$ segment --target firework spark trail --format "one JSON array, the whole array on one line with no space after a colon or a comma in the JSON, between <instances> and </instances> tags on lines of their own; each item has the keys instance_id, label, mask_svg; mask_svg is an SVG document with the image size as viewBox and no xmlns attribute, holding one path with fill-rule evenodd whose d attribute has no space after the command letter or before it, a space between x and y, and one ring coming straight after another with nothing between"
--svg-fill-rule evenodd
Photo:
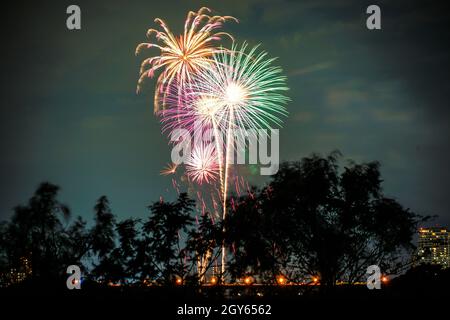
<instances>
[{"instance_id":1,"label":"firework spark trail","mask_svg":"<svg viewBox=\"0 0 450 320\"><path fill-rule=\"evenodd\" d=\"M197 198L200 203L201 211L202 215L206 214L207 212L207 208L208 208L204 198L201 192L199 191L197 191Z\"/></svg>"},{"instance_id":2,"label":"firework spark trail","mask_svg":"<svg viewBox=\"0 0 450 320\"><path fill-rule=\"evenodd\" d=\"M231 150L229 143L231 143L232 126L234 119L233 106L230 109L230 114L229 125L227 133L227 140L226 153L227 153L225 161L224 185L223 196L223 210L222 221L225 222L226 216L226 206L228 190L228 180L229 158ZM225 244L222 245L221 270L222 274L225 274L226 254L226 249ZM225 225L224 224L222 232L226 233Z\"/></svg>"},{"instance_id":3,"label":"firework spark trail","mask_svg":"<svg viewBox=\"0 0 450 320\"><path fill-rule=\"evenodd\" d=\"M233 212L236 212L236 207L235 202L233 198L231 198L230 203L231 201L231 205Z\"/></svg>"},{"instance_id":4,"label":"firework spark trail","mask_svg":"<svg viewBox=\"0 0 450 320\"><path fill-rule=\"evenodd\" d=\"M150 28L147 32L147 38L154 34L157 41L161 42L161 46L155 43L142 43L137 46L136 51L136 55L143 49L156 48L160 50L160 55L153 56L145 59L141 65L137 89L139 91L145 78L152 78L159 69L163 69L157 80L157 86L154 100L155 112L160 109L159 97L159 93L164 93L162 101L163 109L165 105L166 87L176 78L182 86L191 79L191 75L204 68L209 68L212 55L220 50L214 43L223 39L221 37L228 37L233 40L232 36L225 32L215 32L220 29L227 20L233 20L238 23L236 18L229 16L210 16L206 14L211 12L210 8L203 7L197 12L190 11L187 16L184 27L184 33L178 37L173 34L166 23L161 18L156 18L155 21L161 27L162 31Z\"/></svg>"},{"instance_id":5,"label":"firework spark trail","mask_svg":"<svg viewBox=\"0 0 450 320\"><path fill-rule=\"evenodd\" d=\"M216 146L217 154L218 158L219 170L220 188L222 193L225 192L224 189L224 182L222 170L223 166L222 160L223 158L222 156L223 154L221 141L219 141L219 133L217 125L215 119L212 120L214 134L214 138Z\"/></svg>"},{"instance_id":6,"label":"firework spark trail","mask_svg":"<svg viewBox=\"0 0 450 320\"><path fill-rule=\"evenodd\" d=\"M239 182L239 178L235 178L235 184L234 182L235 186L235 189L237 193L238 196L242 195L241 194Z\"/></svg>"},{"instance_id":7,"label":"firework spark trail","mask_svg":"<svg viewBox=\"0 0 450 320\"><path fill-rule=\"evenodd\" d=\"M177 182L173 177L172 180L172 184L178 195L180 194L179 186Z\"/></svg>"}]
</instances>

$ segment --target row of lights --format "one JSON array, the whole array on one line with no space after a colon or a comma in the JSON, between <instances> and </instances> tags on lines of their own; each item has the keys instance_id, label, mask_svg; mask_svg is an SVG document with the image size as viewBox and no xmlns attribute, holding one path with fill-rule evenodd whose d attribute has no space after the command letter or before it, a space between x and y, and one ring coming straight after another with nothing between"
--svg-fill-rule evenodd
<instances>
[{"instance_id":1,"label":"row of lights","mask_svg":"<svg viewBox=\"0 0 450 320\"><path fill-rule=\"evenodd\" d=\"M286 277L282 275L280 275L276 277L277 284L282 285L284 285L288 283L288 281ZM243 281L246 285L250 285L254 283L255 282L254 278L250 276L246 276L243 280ZM214 285L218 283L218 278L214 276L210 278L210 285ZM176 282L177 285L181 285L184 283L183 282L182 278L177 278L175 282ZM316 276L312 278L313 283L317 283L319 280Z\"/></svg>"},{"instance_id":2,"label":"row of lights","mask_svg":"<svg viewBox=\"0 0 450 320\"><path fill-rule=\"evenodd\" d=\"M246 285L250 285L254 283L255 282L254 278L250 276L246 276L243 280L243 281ZM281 275L276 278L279 285L283 285L287 283L287 279L283 276ZM218 281L217 277L213 276L212 278L211 276L210 283L211 285L215 285L219 282ZM177 278L175 282L176 282L177 285L181 285L183 284L183 280L181 278Z\"/></svg>"},{"instance_id":3,"label":"row of lights","mask_svg":"<svg viewBox=\"0 0 450 320\"><path fill-rule=\"evenodd\" d=\"M214 285L218 283L218 278L213 276L210 280L210 284ZM179 277L175 280L176 285L182 285L183 283L183 279Z\"/></svg>"},{"instance_id":4,"label":"row of lights","mask_svg":"<svg viewBox=\"0 0 450 320\"><path fill-rule=\"evenodd\" d=\"M280 285L286 285L288 282L287 278L283 275L280 275L276 277L277 284ZM246 276L243 280L243 281L246 285L250 285L254 283L255 282L254 278L250 276ZM215 286L218 282L218 278L214 276L210 278L210 284ZM318 284L319 282L319 278L317 277L313 277L312 279L312 283L314 284ZM176 284L178 285L182 285L183 284L183 280L181 278L177 278L176 280ZM389 281L388 277L384 276L380 280L385 283Z\"/></svg>"}]
</instances>

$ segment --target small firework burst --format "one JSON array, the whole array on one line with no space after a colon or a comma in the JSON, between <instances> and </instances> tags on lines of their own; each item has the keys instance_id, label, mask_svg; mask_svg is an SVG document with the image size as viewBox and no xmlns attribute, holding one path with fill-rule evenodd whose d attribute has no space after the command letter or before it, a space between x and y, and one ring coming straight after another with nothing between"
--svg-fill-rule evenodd
<instances>
[{"instance_id":1,"label":"small firework burst","mask_svg":"<svg viewBox=\"0 0 450 320\"><path fill-rule=\"evenodd\" d=\"M178 167L178 165L174 163L170 163L166 165L167 166L162 169L164 170L161 170L160 174L165 176L175 174Z\"/></svg>"},{"instance_id":2,"label":"small firework burst","mask_svg":"<svg viewBox=\"0 0 450 320\"><path fill-rule=\"evenodd\" d=\"M218 157L213 144L200 143L194 147L186 164L186 173L190 180L199 184L210 183L216 180L219 172Z\"/></svg>"}]
</instances>

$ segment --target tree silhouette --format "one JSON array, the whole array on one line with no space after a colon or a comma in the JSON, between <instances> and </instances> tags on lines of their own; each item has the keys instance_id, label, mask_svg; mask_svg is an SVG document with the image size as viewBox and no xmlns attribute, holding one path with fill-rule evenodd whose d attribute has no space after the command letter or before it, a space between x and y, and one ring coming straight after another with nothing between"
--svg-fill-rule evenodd
<instances>
[{"instance_id":1,"label":"tree silhouette","mask_svg":"<svg viewBox=\"0 0 450 320\"><path fill-rule=\"evenodd\" d=\"M105 196L101 196L94 207L95 215L95 225L91 231L91 248L98 261L93 268L92 273L99 280L107 282L114 282L119 281L122 274L121 267L117 259L118 252L112 252L116 247L115 239L116 235L116 229L115 231L116 221L115 216L113 215L109 206L109 199Z\"/></svg>"},{"instance_id":2,"label":"tree silhouette","mask_svg":"<svg viewBox=\"0 0 450 320\"><path fill-rule=\"evenodd\" d=\"M100 197L94 207L95 224L90 230L86 228L86 222L79 217L69 223L70 210L57 199L59 187L49 183L42 183L27 203L16 207L10 222L0 222L0 280L8 285L12 282L8 275L14 272L24 274L26 270L32 270L31 278L36 281L51 281L61 283L68 265L75 264L83 268L83 274L103 284L113 283L146 285L151 282L169 285L177 278L185 282L205 283L207 273L217 260L222 242L228 246L230 254L228 269L234 279L250 274L262 282L274 283L280 274L293 281L308 281L315 276L324 287L333 287L338 279L352 283L364 277L368 265L376 264L385 272L399 270L398 266L413 248L411 241L418 222L425 220L406 209L394 199L386 197L382 191L380 170L377 162L361 163L349 162L343 167L339 165L340 153L334 152L325 157L315 154L295 162L285 162L264 188L251 190L233 201L228 207L230 211L224 224L213 222L209 213L201 214L196 224L193 215L195 202L182 192L174 202L159 200L149 206L150 215L144 222L130 218L117 223L106 196Z\"/></svg>"},{"instance_id":3,"label":"tree silhouette","mask_svg":"<svg viewBox=\"0 0 450 320\"><path fill-rule=\"evenodd\" d=\"M83 254L84 243L74 241L76 236L81 234L76 232L83 223L78 219L79 224L66 229L64 225L70 216L70 211L68 207L57 200L59 187L44 181L38 188L26 205L21 205L16 207L10 223L3 223L1 229L1 237L0 246L2 254L3 265L2 269L19 271L24 268L25 261L32 266L32 278L36 281L56 281L65 271L64 267L70 261L78 260Z\"/></svg>"},{"instance_id":4,"label":"tree silhouette","mask_svg":"<svg viewBox=\"0 0 450 320\"><path fill-rule=\"evenodd\" d=\"M91 237L89 232L86 228L86 222L81 217L77 217L73 223L61 235L62 240L61 245L63 249L62 251L64 254L62 260L65 262L66 266L71 265L77 265L83 268L84 266L84 259L89 257L89 253L91 246Z\"/></svg>"},{"instance_id":5,"label":"tree silhouette","mask_svg":"<svg viewBox=\"0 0 450 320\"><path fill-rule=\"evenodd\" d=\"M148 220L144 223L143 230L145 239L146 253L149 257L146 263L151 263L153 267L146 267L150 270L157 272L157 278L161 283L169 284L174 282L174 277L184 278L188 270L187 262L188 254L182 240L183 233L187 233L194 221L191 215L194 205L194 201L188 198L187 193L181 193L176 202L166 202L162 200L155 202L149 206L151 214Z\"/></svg>"},{"instance_id":6,"label":"tree silhouette","mask_svg":"<svg viewBox=\"0 0 450 320\"><path fill-rule=\"evenodd\" d=\"M283 163L269 185L259 192L241 198L234 213L230 215L228 228L236 253L230 265L237 274L250 269L257 274L271 269L277 272L291 273L295 270L298 277L306 277L318 276L322 285L330 287L335 285L337 278L353 282L358 280L365 274L367 265L376 264L386 271L402 258L401 251L413 249L411 242L419 217L404 208L393 199L385 198L382 193L379 166L377 162L358 164L351 162L340 172L338 164L340 153L334 152L325 157L314 154L299 161Z\"/></svg>"},{"instance_id":7,"label":"tree silhouette","mask_svg":"<svg viewBox=\"0 0 450 320\"><path fill-rule=\"evenodd\" d=\"M213 223L213 222L209 213L205 213L200 218L197 227L190 230L188 237L186 250L191 256L192 261L196 261L197 273L197 278L200 283L204 283L206 279L206 274L209 270L220 254L219 247L223 237L222 228L219 223Z\"/></svg>"},{"instance_id":8,"label":"tree silhouette","mask_svg":"<svg viewBox=\"0 0 450 320\"><path fill-rule=\"evenodd\" d=\"M124 283L136 280L136 274L138 271L136 263L135 264L136 251L138 244L138 238L137 240L138 233L136 227L137 220L131 219L128 219L116 224L116 229L119 239L119 247L114 250L112 255L116 260L121 269L120 270L119 278L121 278Z\"/></svg>"},{"instance_id":9,"label":"tree silhouette","mask_svg":"<svg viewBox=\"0 0 450 320\"><path fill-rule=\"evenodd\" d=\"M258 277L260 281L275 281L277 275L280 274L286 265L286 246L285 241L289 235L283 225L279 224L277 216L263 210L262 203L264 195L258 193L256 189L252 189L249 194L242 197L235 202L235 210L228 217L226 221L226 242L233 254L232 258L229 262L229 268L232 278L240 278L247 274Z\"/></svg>"}]
</instances>

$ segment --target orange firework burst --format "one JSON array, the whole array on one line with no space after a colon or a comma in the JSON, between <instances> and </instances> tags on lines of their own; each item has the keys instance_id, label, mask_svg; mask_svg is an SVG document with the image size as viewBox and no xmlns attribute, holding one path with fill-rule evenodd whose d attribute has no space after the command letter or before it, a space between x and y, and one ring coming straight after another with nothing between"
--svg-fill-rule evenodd
<instances>
[{"instance_id":1,"label":"orange firework burst","mask_svg":"<svg viewBox=\"0 0 450 320\"><path fill-rule=\"evenodd\" d=\"M216 29L221 28L224 22L231 19L237 22L236 18L229 16L211 16L207 14L212 11L204 6L197 12L189 11L184 27L184 33L178 37L174 36L164 21L156 17L155 22L159 24L163 31L153 29L149 29L146 36L149 37L155 33L157 40L161 42L161 45L153 43L142 43L137 46L136 51L137 55L142 48L158 48L160 51L160 55L150 57L144 60L141 65L137 89L139 91L141 85L145 78L154 76L155 72L160 69L163 70L158 78L155 93L155 112L160 109L159 97L159 93L162 93L162 108L165 104L165 92L175 78L182 87L186 82L190 80L190 74L194 73L201 69L209 67L212 55L223 50L215 46L214 42L219 41L224 35L233 40L232 36L225 32L215 32Z\"/></svg>"},{"instance_id":2,"label":"orange firework burst","mask_svg":"<svg viewBox=\"0 0 450 320\"><path fill-rule=\"evenodd\" d=\"M178 167L178 165L174 163L170 163L159 173L162 175L170 175L175 174Z\"/></svg>"}]
</instances>

